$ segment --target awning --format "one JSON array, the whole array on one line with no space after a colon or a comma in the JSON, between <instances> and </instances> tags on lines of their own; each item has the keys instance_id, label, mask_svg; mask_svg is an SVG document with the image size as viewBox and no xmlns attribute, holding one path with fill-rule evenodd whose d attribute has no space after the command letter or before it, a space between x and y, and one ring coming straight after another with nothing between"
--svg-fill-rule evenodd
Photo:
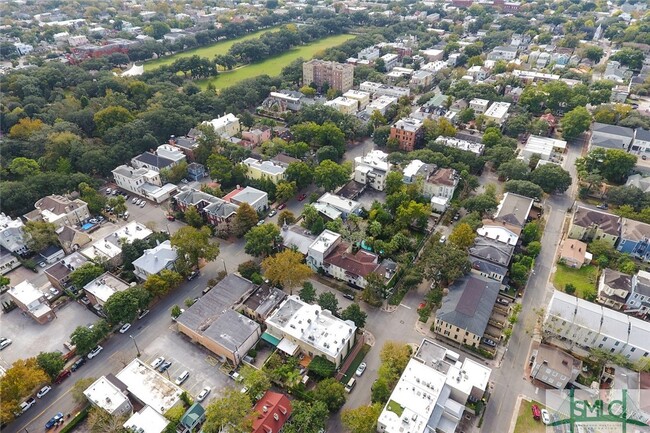
<instances>
[{"instance_id":1,"label":"awning","mask_svg":"<svg viewBox=\"0 0 650 433\"><path fill-rule=\"evenodd\" d=\"M266 332L265 332L261 335L261 339L265 341L274 346L277 346L279 342L280 344L280 339Z\"/></svg>"},{"instance_id":2,"label":"awning","mask_svg":"<svg viewBox=\"0 0 650 433\"><path fill-rule=\"evenodd\" d=\"M299 346L285 338L283 338L277 346L278 349L288 354L288 355L293 356L297 353Z\"/></svg>"}]
</instances>

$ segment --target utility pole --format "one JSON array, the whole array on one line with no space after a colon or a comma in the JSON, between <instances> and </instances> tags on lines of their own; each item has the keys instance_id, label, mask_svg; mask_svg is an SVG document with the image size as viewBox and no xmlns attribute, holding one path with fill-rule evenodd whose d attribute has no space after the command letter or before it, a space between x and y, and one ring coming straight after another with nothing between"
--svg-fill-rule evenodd
<instances>
[{"instance_id":1,"label":"utility pole","mask_svg":"<svg viewBox=\"0 0 650 433\"><path fill-rule=\"evenodd\" d=\"M141 355L141 354L137 345L137 343L135 339L132 335L128 336L131 338L135 346L137 353L137 357L140 357Z\"/></svg>"}]
</instances>

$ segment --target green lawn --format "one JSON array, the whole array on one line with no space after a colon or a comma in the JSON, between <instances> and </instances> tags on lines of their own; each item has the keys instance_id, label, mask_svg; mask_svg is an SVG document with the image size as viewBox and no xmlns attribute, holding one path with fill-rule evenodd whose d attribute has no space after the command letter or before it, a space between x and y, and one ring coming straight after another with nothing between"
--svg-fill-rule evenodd
<instances>
[{"instance_id":1,"label":"green lawn","mask_svg":"<svg viewBox=\"0 0 650 433\"><path fill-rule=\"evenodd\" d=\"M580 269L575 269L562 264L557 264L557 269L554 278L554 284L557 289L564 291L566 284L571 283L576 287L576 296L583 298L585 292L592 292L597 291L598 269L595 265L591 265L582 266Z\"/></svg>"},{"instance_id":2,"label":"green lawn","mask_svg":"<svg viewBox=\"0 0 650 433\"><path fill-rule=\"evenodd\" d=\"M153 70L163 65L169 65L179 58L188 57L195 55L197 55L211 59L218 54L227 54L232 45L236 43L252 39L259 38L262 34L276 30L280 27L276 26L271 28L255 32L235 39L217 42L208 46L197 48L146 62L144 66L145 71Z\"/></svg>"},{"instance_id":3,"label":"green lawn","mask_svg":"<svg viewBox=\"0 0 650 433\"><path fill-rule=\"evenodd\" d=\"M366 355L370 350L372 348L368 344L364 344L364 345L359 352L353 361L345 374L341 380L341 383L346 384L349 380L349 379L353 377L359 365L363 360Z\"/></svg>"},{"instance_id":4,"label":"green lawn","mask_svg":"<svg viewBox=\"0 0 650 433\"><path fill-rule=\"evenodd\" d=\"M387 407L388 410L393 412L398 415L397 416L401 418L401 416L404 410L404 408L393 400L389 400Z\"/></svg>"},{"instance_id":5,"label":"green lawn","mask_svg":"<svg viewBox=\"0 0 650 433\"><path fill-rule=\"evenodd\" d=\"M540 421L535 420L533 417L531 408L533 404L537 404L541 409L545 407L537 402L533 401L521 400L521 403L514 432L515 433L544 433L546 430L545 425Z\"/></svg>"},{"instance_id":6,"label":"green lawn","mask_svg":"<svg viewBox=\"0 0 650 433\"><path fill-rule=\"evenodd\" d=\"M200 80L196 82L201 88L206 88L208 83L212 83L217 89L229 87L243 80L265 74L271 76L276 76L280 74L282 69L291 62L299 58L307 60L312 58L315 54L328 48L339 45L355 36L346 34L325 38L313 43L294 48L284 53L255 64L245 65L237 69L230 71L222 72L216 77L204 80Z\"/></svg>"}]
</instances>

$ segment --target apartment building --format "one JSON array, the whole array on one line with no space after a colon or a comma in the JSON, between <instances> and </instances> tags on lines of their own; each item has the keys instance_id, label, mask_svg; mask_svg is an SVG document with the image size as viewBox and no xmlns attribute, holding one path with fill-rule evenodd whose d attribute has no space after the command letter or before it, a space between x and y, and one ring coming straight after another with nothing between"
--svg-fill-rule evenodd
<instances>
[{"instance_id":1,"label":"apartment building","mask_svg":"<svg viewBox=\"0 0 650 433\"><path fill-rule=\"evenodd\" d=\"M424 133L423 128L423 123L420 119L407 118L403 118L394 123L391 127L390 133L390 137L398 140L400 149L406 151L412 151L422 141Z\"/></svg>"},{"instance_id":2,"label":"apartment building","mask_svg":"<svg viewBox=\"0 0 650 433\"><path fill-rule=\"evenodd\" d=\"M309 85L313 83L320 88L326 83L332 88L342 93L350 90L353 86L354 66L349 64L343 64L335 62L314 59L303 63L303 85Z\"/></svg>"}]
</instances>

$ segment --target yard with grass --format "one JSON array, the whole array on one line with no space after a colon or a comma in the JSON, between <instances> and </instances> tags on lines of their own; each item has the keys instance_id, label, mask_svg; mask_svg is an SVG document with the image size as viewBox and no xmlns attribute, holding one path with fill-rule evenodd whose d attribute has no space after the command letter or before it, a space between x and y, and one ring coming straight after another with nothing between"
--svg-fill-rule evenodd
<instances>
[{"instance_id":1,"label":"yard with grass","mask_svg":"<svg viewBox=\"0 0 650 433\"><path fill-rule=\"evenodd\" d=\"M218 89L226 88L235 84L243 80L265 74L271 76L278 76L283 68L296 59L301 58L308 60L312 58L317 53L331 47L337 46L354 37L354 35L345 34L343 35L338 35L322 39L313 43L291 49L284 53L257 63L242 66L231 71L222 72L216 77L204 80L196 81L201 88L206 88L210 82Z\"/></svg>"},{"instance_id":2,"label":"yard with grass","mask_svg":"<svg viewBox=\"0 0 650 433\"><path fill-rule=\"evenodd\" d=\"M576 287L576 291L575 295L580 298L584 298L585 293L596 293L599 271L597 267L593 265L589 265L583 266L579 269L572 268L562 264L557 264L557 268L553 280L555 287L559 290L564 291L567 284L571 283Z\"/></svg>"},{"instance_id":3,"label":"yard with grass","mask_svg":"<svg viewBox=\"0 0 650 433\"><path fill-rule=\"evenodd\" d=\"M394 412L400 418L404 410L404 407L403 407L394 401L393 400L389 400L387 407L388 410Z\"/></svg>"},{"instance_id":4,"label":"yard with grass","mask_svg":"<svg viewBox=\"0 0 650 433\"><path fill-rule=\"evenodd\" d=\"M533 404L537 404L541 409L545 407L537 402L533 401L521 400L521 403L514 432L515 433L545 433L546 431L545 425L540 421L535 420L533 417L531 408Z\"/></svg>"},{"instance_id":5,"label":"yard with grass","mask_svg":"<svg viewBox=\"0 0 650 433\"><path fill-rule=\"evenodd\" d=\"M145 71L151 71L161 66L171 64L176 60L180 58L190 57L194 55L198 55L212 60L214 56L219 54L222 55L227 54L232 45L236 43L258 38L265 33L279 29L279 25L268 29L262 30L234 39L217 42L208 46L193 49L157 59L145 62L144 67Z\"/></svg>"}]
</instances>

